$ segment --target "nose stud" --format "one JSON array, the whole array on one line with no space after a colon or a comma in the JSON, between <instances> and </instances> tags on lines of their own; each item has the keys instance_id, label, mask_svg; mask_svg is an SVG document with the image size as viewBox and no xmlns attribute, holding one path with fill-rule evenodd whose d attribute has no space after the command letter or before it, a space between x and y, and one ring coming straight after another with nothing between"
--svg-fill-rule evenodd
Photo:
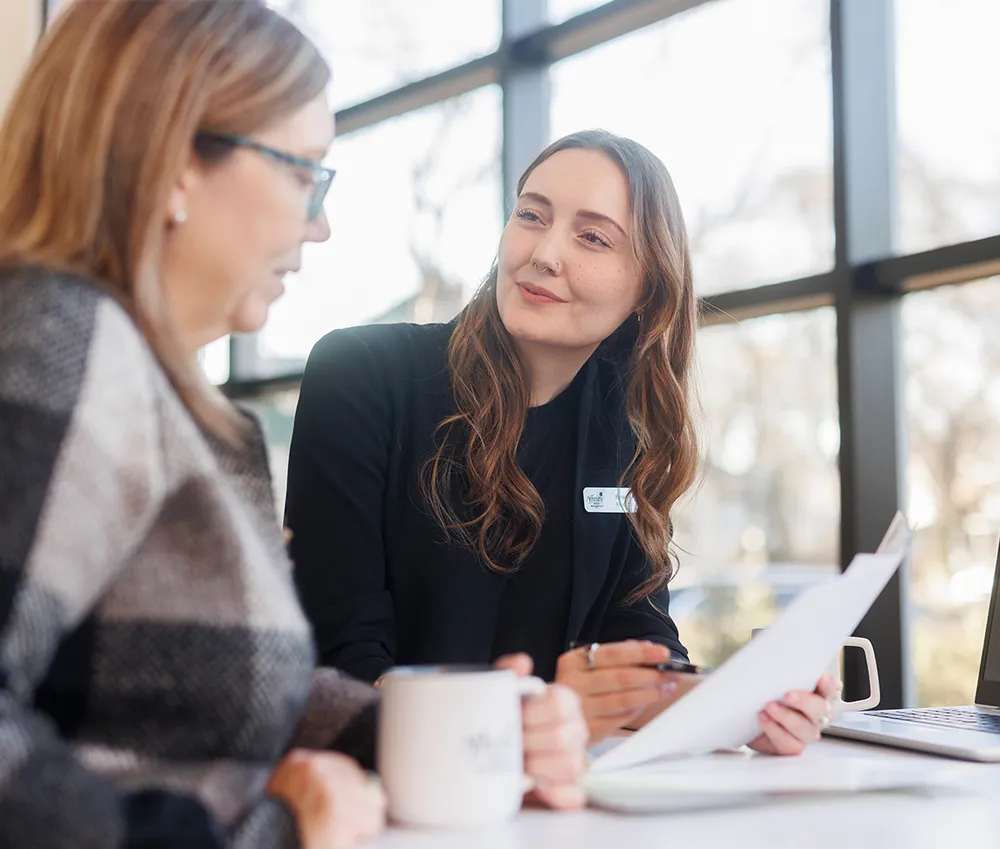
<instances>
[{"instance_id":1,"label":"nose stud","mask_svg":"<svg viewBox=\"0 0 1000 849\"><path fill-rule=\"evenodd\" d=\"M540 274L544 273L547 271L557 276L560 272L560 264L557 262L551 265L545 265L541 264L536 261L532 261L532 265L535 271Z\"/></svg>"}]
</instances>

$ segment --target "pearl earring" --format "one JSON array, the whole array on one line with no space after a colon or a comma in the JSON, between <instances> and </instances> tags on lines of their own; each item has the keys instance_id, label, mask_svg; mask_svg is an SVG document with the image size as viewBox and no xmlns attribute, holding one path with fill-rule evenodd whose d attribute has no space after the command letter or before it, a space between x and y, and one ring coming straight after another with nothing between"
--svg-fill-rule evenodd
<instances>
[{"instance_id":1,"label":"pearl earring","mask_svg":"<svg viewBox=\"0 0 1000 849\"><path fill-rule=\"evenodd\" d=\"M173 214L172 219L173 223L179 225L185 223L188 219L188 215L185 209L180 209Z\"/></svg>"}]
</instances>

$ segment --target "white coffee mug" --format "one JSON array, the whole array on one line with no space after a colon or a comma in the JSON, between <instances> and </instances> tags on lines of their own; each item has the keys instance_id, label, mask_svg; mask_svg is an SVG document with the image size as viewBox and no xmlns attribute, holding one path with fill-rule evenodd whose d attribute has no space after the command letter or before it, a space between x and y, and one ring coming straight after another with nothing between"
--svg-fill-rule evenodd
<instances>
[{"instance_id":1,"label":"white coffee mug","mask_svg":"<svg viewBox=\"0 0 1000 849\"><path fill-rule=\"evenodd\" d=\"M519 678L511 671L483 667L416 666L395 668L383 677L377 758L377 769L388 798L389 816L400 824L433 827L456 827L499 823L515 816L531 783L523 773L522 697L545 693L546 683L535 677Z\"/></svg>"},{"instance_id":2,"label":"white coffee mug","mask_svg":"<svg viewBox=\"0 0 1000 849\"><path fill-rule=\"evenodd\" d=\"M841 697L833 700L834 713L869 710L876 707L880 701L880 686L877 665L873 646L870 640L862 637L850 636L844 640L842 647L832 660L828 670L831 675L838 681L842 680L841 665L842 650L848 647L858 647L864 651L869 682L870 695L866 698L852 701L844 701ZM766 629L762 627L752 629L751 637Z\"/></svg>"}]
</instances>

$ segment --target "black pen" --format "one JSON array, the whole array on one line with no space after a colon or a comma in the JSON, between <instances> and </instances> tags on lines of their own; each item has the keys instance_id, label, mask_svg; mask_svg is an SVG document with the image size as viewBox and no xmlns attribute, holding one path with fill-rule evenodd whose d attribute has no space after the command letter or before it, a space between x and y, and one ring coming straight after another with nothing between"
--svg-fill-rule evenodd
<instances>
[{"instance_id":1,"label":"black pen","mask_svg":"<svg viewBox=\"0 0 1000 849\"><path fill-rule=\"evenodd\" d=\"M700 666L678 659L671 659L660 663L650 664L649 666L663 672L676 672L685 674L700 675L709 674L712 670L711 668Z\"/></svg>"},{"instance_id":2,"label":"black pen","mask_svg":"<svg viewBox=\"0 0 1000 849\"><path fill-rule=\"evenodd\" d=\"M713 670L709 667L699 666L683 660L671 658L669 660L653 664L642 664L650 668L654 668L663 672L671 671L685 674L700 675L710 674ZM566 649L570 650L588 647L592 643L582 643L571 641Z\"/></svg>"}]
</instances>

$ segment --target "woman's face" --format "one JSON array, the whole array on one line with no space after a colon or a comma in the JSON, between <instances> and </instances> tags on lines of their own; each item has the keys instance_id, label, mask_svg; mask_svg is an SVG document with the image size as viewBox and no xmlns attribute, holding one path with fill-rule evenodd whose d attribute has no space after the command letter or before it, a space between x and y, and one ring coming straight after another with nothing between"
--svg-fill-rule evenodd
<instances>
[{"instance_id":1,"label":"woman's face","mask_svg":"<svg viewBox=\"0 0 1000 849\"><path fill-rule=\"evenodd\" d=\"M642 283L633 251L629 191L625 176L617 165L601 152L570 148L554 154L530 173L503 234L499 248L497 302L500 316L508 332L519 342L561 349L592 350L613 333L638 306L642 295Z\"/></svg>"},{"instance_id":2,"label":"woman's face","mask_svg":"<svg viewBox=\"0 0 1000 849\"><path fill-rule=\"evenodd\" d=\"M228 333L255 332L265 323L270 305L284 292L283 276L300 268L303 243L326 241L331 234L324 211L311 221L306 213L314 185L311 173L251 149L237 147L221 162L206 165L194 155L174 190L167 215L163 275L168 303L186 340L195 349ZM325 96L320 96L289 117L252 136L253 141L279 151L321 163L335 135L331 112ZM183 222L175 220L180 211Z\"/></svg>"}]
</instances>

